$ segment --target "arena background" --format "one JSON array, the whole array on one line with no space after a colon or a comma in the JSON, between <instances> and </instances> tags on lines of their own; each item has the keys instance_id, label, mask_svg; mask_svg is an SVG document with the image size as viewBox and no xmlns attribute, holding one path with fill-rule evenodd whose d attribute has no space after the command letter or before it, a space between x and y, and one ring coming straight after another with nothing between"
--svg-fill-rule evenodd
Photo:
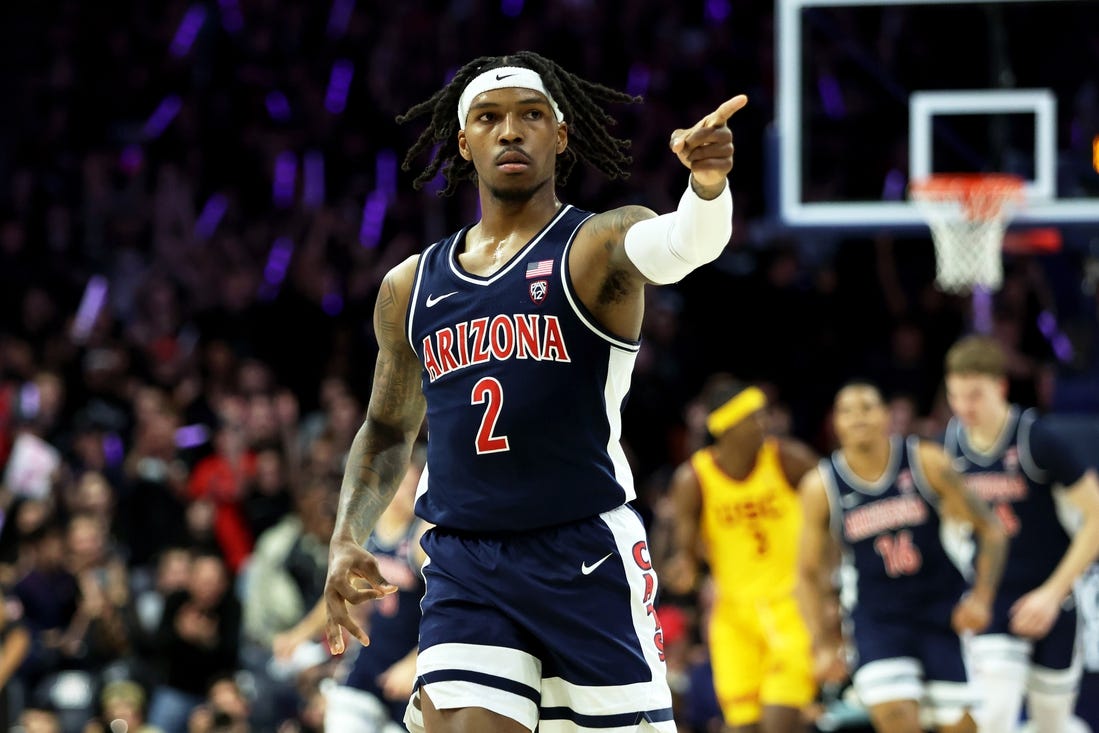
<instances>
[{"instance_id":1,"label":"arena background","mask_svg":"<svg viewBox=\"0 0 1099 733\"><path fill-rule=\"evenodd\" d=\"M61 516L74 511L68 500L89 470L108 479L112 535L138 588L174 524L149 511L187 513L207 498L193 483L193 468L221 451L217 438L236 425L305 457L322 432L343 452L368 395L375 351L370 315L380 280L388 268L477 215L474 189L441 200L437 185L417 194L399 163L420 129L393 118L437 89L461 63L480 55L532 49L591 79L644 96L643 104L615 108L619 133L634 140L631 179L611 182L577 168L561 199L597 210L631 202L670 211L684 185L684 170L666 148L669 131L689 124L734 93L748 93L750 105L734 118L736 233L722 258L676 285L651 291L624 429L648 521L659 524L669 473L702 438L693 398L708 375L721 370L764 385L774 400L774 426L829 451L828 406L836 387L854 376L875 380L891 401L897 428L935 437L945 424L941 359L949 344L972 327L970 299L937 291L931 237L904 197L911 170L909 95L930 90L1047 89L1055 101L1051 160L1044 151L1038 112L982 112L936 120L928 144L936 171L1011 172L1048 185L1020 212L990 328L1011 355L1011 397L1054 414L1061 430L1099 463L1099 7L1084 1L871 3L616 0L402 2L242 0L94 3L55 0L0 9L0 464L7 469L1 586L7 594L25 567L20 550L35 521L15 522L30 495ZM165 413L190 490L150 503L133 469L150 450L148 403ZM62 467L52 478L32 471L17 481L12 459L14 437L28 432L46 441L31 466ZM684 606L683 680L701 653L690 600ZM1057 252L1040 252L1027 245L1036 229L1055 233ZM255 537L245 532L228 563L239 571ZM1099 671L1099 633L1088 637L1090 667ZM683 730L706 729L685 703Z\"/></svg>"}]
</instances>

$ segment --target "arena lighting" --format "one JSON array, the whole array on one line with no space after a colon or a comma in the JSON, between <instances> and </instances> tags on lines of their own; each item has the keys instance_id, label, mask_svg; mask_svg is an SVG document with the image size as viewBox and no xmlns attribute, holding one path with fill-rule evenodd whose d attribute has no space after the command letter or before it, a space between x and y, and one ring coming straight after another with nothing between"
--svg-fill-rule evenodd
<instances>
[{"instance_id":1,"label":"arena lighting","mask_svg":"<svg viewBox=\"0 0 1099 733\"><path fill-rule=\"evenodd\" d=\"M276 297L287 272L293 253L295 245L289 237L282 236L276 239L271 248L264 269L264 281L260 287L259 295L261 299L272 300Z\"/></svg>"},{"instance_id":2,"label":"arena lighting","mask_svg":"<svg viewBox=\"0 0 1099 733\"><path fill-rule=\"evenodd\" d=\"M396 151L390 149L382 149L377 153L375 165L375 174L376 188L384 193L390 200L395 200L397 193L397 181L398 163Z\"/></svg>"},{"instance_id":3,"label":"arena lighting","mask_svg":"<svg viewBox=\"0 0 1099 733\"><path fill-rule=\"evenodd\" d=\"M1099 135L1096 135L1092 142L1092 161L1093 169L1097 173L1099 173Z\"/></svg>"},{"instance_id":4,"label":"arena lighting","mask_svg":"<svg viewBox=\"0 0 1099 733\"><path fill-rule=\"evenodd\" d=\"M325 165L323 153L318 150L311 150L305 153L303 160L303 191L302 196L303 202L307 207L316 208L324 204L325 196Z\"/></svg>"},{"instance_id":5,"label":"arena lighting","mask_svg":"<svg viewBox=\"0 0 1099 733\"><path fill-rule=\"evenodd\" d=\"M218 0L220 10L222 19L222 25L225 30L230 33L236 33L243 29L243 17L239 7L238 0Z\"/></svg>"},{"instance_id":6,"label":"arena lighting","mask_svg":"<svg viewBox=\"0 0 1099 733\"><path fill-rule=\"evenodd\" d=\"M374 248L380 240L388 205L388 198L383 190L376 189L365 199L359 235L360 245L369 249Z\"/></svg>"},{"instance_id":7,"label":"arena lighting","mask_svg":"<svg viewBox=\"0 0 1099 733\"><path fill-rule=\"evenodd\" d=\"M181 20L170 46L170 53L177 58L183 57L189 53L198 34L206 18L206 9L201 5L190 6Z\"/></svg>"},{"instance_id":8,"label":"arena lighting","mask_svg":"<svg viewBox=\"0 0 1099 733\"><path fill-rule=\"evenodd\" d=\"M194 227L196 235L201 239L209 239L213 234L225 213L228 206L228 201L225 195L219 193L211 196L205 203L200 213L196 219Z\"/></svg>"},{"instance_id":9,"label":"arena lighting","mask_svg":"<svg viewBox=\"0 0 1099 733\"><path fill-rule=\"evenodd\" d=\"M329 15L326 32L328 38L334 40L341 37L345 34L355 7L355 0L333 0Z\"/></svg>"},{"instance_id":10,"label":"arena lighting","mask_svg":"<svg viewBox=\"0 0 1099 733\"><path fill-rule=\"evenodd\" d=\"M651 73L648 67L644 64L640 62L635 62L631 67L629 71L627 83L627 93L636 96L642 96L647 95L651 81Z\"/></svg>"},{"instance_id":11,"label":"arena lighting","mask_svg":"<svg viewBox=\"0 0 1099 733\"><path fill-rule=\"evenodd\" d=\"M720 24L728 18L731 12L731 9L729 0L707 0L705 7L706 16L709 21Z\"/></svg>"},{"instance_id":12,"label":"arena lighting","mask_svg":"<svg viewBox=\"0 0 1099 733\"><path fill-rule=\"evenodd\" d=\"M269 116L273 121L280 122L284 122L291 118L291 109L288 101L285 95L282 91L276 89L268 93L265 99L265 105Z\"/></svg>"},{"instance_id":13,"label":"arena lighting","mask_svg":"<svg viewBox=\"0 0 1099 733\"><path fill-rule=\"evenodd\" d=\"M71 327L71 338L78 343L85 342L92 330L106 301L109 288L109 284L107 278L101 275L93 275L88 280Z\"/></svg>"},{"instance_id":14,"label":"arena lighting","mask_svg":"<svg viewBox=\"0 0 1099 733\"><path fill-rule=\"evenodd\" d=\"M1046 339L1058 359L1065 364L1073 359L1074 353L1072 343L1059 327L1056 317L1049 310L1041 312L1037 318L1037 324L1040 331Z\"/></svg>"},{"instance_id":15,"label":"arena lighting","mask_svg":"<svg viewBox=\"0 0 1099 733\"><path fill-rule=\"evenodd\" d=\"M344 111L355 65L350 61L343 58L334 62L331 72L325 98L325 107L331 114L339 114Z\"/></svg>"},{"instance_id":16,"label":"arena lighting","mask_svg":"<svg viewBox=\"0 0 1099 733\"><path fill-rule=\"evenodd\" d=\"M150 140L159 137L178 114L182 107L182 101L179 96L173 94L165 97L149 117L143 127L143 139Z\"/></svg>"},{"instance_id":17,"label":"arena lighting","mask_svg":"<svg viewBox=\"0 0 1099 733\"><path fill-rule=\"evenodd\" d=\"M297 157L292 151L284 151L276 157L272 196L274 204L282 209L292 205L296 181L297 169Z\"/></svg>"}]
</instances>

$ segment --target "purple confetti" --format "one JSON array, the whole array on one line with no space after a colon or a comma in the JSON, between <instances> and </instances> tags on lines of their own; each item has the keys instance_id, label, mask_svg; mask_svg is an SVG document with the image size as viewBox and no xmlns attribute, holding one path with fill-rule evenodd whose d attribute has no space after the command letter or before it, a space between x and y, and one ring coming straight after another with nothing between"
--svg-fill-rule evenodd
<instances>
[{"instance_id":1,"label":"purple confetti","mask_svg":"<svg viewBox=\"0 0 1099 733\"><path fill-rule=\"evenodd\" d=\"M383 191L375 190L368 196L364 205L363 214L359 236L360 244L365 248L374 248L380 240L389 200Z\"/></svg>"},{"instance_id":2,"label":"purple confetti","mask_svg":"<svg viewBox=\"0 0 1099 733\"><path fill-rule=\"evenodd\" d=\"M325 198L325 166L323 152L313 150L306 153L303 160L303 203L309 208L317 208L323 205Z\"/></svg>"},{"instance_id":3,"label":"purple confetti","mask_svg":"<svg viewBox=\"0 0 1099 733\"><path fill-rule=\"evenodd\" d=\"M132 144L125 147L121 152L119 158L119 167L127 175L134 175L142 167L144 160L144 154L142 148L138 145Z\"/></svg>"},{"instance_id":4,"label":"purple confetti","mask_svg":"<svg viewBox=\"0 0 1099 733\"><path fill-rule=\"evenodd\" d=\"M322 299L322 308L326 314L333 317L339 314L343 309L344 300L341 294L333 290L326 292Z\"/></svg>"},{"instance_id":5,"label":"purple confetti","mask_svg":"<svg viewBox=\"0 0 1099 733\"><path fill-rule=\"evenodd\" d=\"M1037 324L1041 332L1047 339L1052 337L1056 330L1056 320L1052 314L1048 311L1042 311L1037 318Z\"/></svg>"},{"instance_id":6,"label":"purple confetti","mask_svg":"<svg viewBox=\"0 0 1099 733\"><path fill-rule=\"evenodd\" d=\"M345 59L334 62L331 72L325 99L325 107L331 114L339 114L344 111L354 69L353 63Z\"/></svg>"},{"instance_id":7,"label":"purple confetti","mask_svg":"<svg viewBox=\"0 0 1099 733\"><path fill-rule=\"evenodd\" d=\"M178 428L175 432L175 443L178 448L185 449L193 448L207 443L209 439L209 429L204 424L193 424Z\"/></svg>"},{"instance_id":8,"label":"purple confetti","mask_svg":"<svg viewBox=\"0 0 1099 733\"><path fill-rule=\"evenodd\" d=\"M329 39L337 39L341 37L345 34L355 7L355 0L333 0L328 20L327 29L327 35Z\"/></svg>"},{"instance_id":9,"label":"purple confetti","mask_svg":"<svg viewBox=\"0 0 1099 733\"><path fill-rule=\"evenodd\" d=\"M1066 335L1059 332L1052 342L1052 347L1057 358L1064 363L1070 362L1074 356L1074 350L1071 342Z\"/></svg>"},{"instance_id":10,"label":"purple confetti","mask_svg":"<svg viewBox=\"0 0 1099 733\"><path fill-rule=\"evenodd\" d=\"M237 33L243 29L243 17L237 0L219 0L223 28L230 33Z\"/></svg>"},{"instance_id":11,"label":"purple confetti","mask_svg":"<svg viewBox=\"0 0 1099 733\"><path fill-rule=\"evenodd\" d=\"M266 108L270 118L274 121L279 122L284 122L290 119L291 115L291 109L288 101L284 93L279 90L273 90L267 94L265 101Z\"/></svg>"},{"instance_id":12,"label":"purple confetti","mask_svg":"<svg viewBox=\"0 0 1099 733\"><path fill-rule=\"evenodd\" d=\"M32 419L38 416L41 403L40 391L37 384L31 380L22 384L19 391L19 414L26 419Z\"/></svg>"},{"instance_id":13,"label":"purple confetti","mask_svg":"<svg viewBox=\"0 0 1099 733\"><path fill-rule=\"evenodd\" d=\"M191 5L184 15L178 27L170 47L170 53L177 58L184 56L189 52L206 18L206 10L202 5Z\"/></svg>"},{"instance_id":14,"label":"purple confetti","mask_svg":"<svg viewBox=\"0 0 1099 733\"><path fill-rule=\"evenodd\" d=\"M169 95L163 99L147 120L143 128L144 139L154 139L160 136L180 111L182 107L181 98L177 95Z\"/></svg>"},{"instance_id":15,"label":"purple confetti","mask_svg":"<svg viewBox=\"0 0 1099 733\"><path fill-rule=\"evenodd\" d=\"M724 22L729 17L731 10L729 0L707 0L705 8L706 17L708 21L719 24Z\"/></svg>"},{"instance_id":16,"label":"purple confetti","mask_svg":"<svg viewBox=\"0 0 1099 733\"><path fill-rule=\"evenodd\" d=\"M505 16L513 18L518 17L522 12L524 5L523 0L501 0L501 11Z\"/></svg>"},{"instance_id":17,"label":"purple confetti","mask_svg":"<svg viewBox=\"0 0 1099 733\"><path fill-rule=\"evenodd\" d=\"M195 222L195 232L202 239L210 239L227 210L228 201L225 195L219 193L213 195L207 200Z\"/></svg>"},{"instance_id":18,"label":"purple confetti","mask_svg":"<svg viewBox=\"0 0 1099 733\"><path fill-rule=\"evenodd\" d=\"M631 67L629 71L627 83L627 93L636 96L640 95L642 96L647 93L651 80L651 73L648 67L642 63L636 62Z\"/></svg>"},{"instance_id":19,"label":"purple confetti","mask_svg":"<svg viewBox=\"0 0 1099 733\"><path fill-rule=\"evenodd\" d=\"M92 275L87 283L71 327L71 337L78 343L83 343L90 334L106 301L109 286L107 278L101 275Z\"/></svg>"},{"instance_id":20,"label":"purple confetti","mask_svg":"<svg viewBox=\"0 0 1099 733\"><path fill-rule=\"evenodd\" d=\"M900 201L904 199L906 190L906 177L902 172L895 168L889 170L884 179L882 191L882 200L889 201Z\"/></svg>"},{"instance_id":21,"label":"purple confetti","mask_svg":"<svg viewBox=\"0 0 1099 733\"><path fill-rule=\"evenodd\" d=\"M972 290L973 329L980 334L987 334L991 333L993 326L992 303L992 294L989 289L975 284Z\"/></svg>"},{"instance_id":22,"label":"purple confetti","mask_svg":"<svg viewBox=\"0 0 1099 733\"><path fill-rule=\"evenodd\" d=\"M112 431L103 436L102 441L102 448L105 461L108 466L118 466L123 463L125 456L125 446L120 436Z\"/></svg>"},{"instance_id":23,"label":"purple confetti","mask_svg":"<svg viewBox=\"0 0 1099 733\"><path fill-rule=\"evenodd\" d=\"M391 149L381 149L376 156L376 187L385 194L391 201L396 198L397 190L397 181L398 163L396 153Z\"/></svg>"},{"instance_id":24,"label":"purple confetti","mask_svg":"<svg viewBox=\"0 0 1099 733\"><path fill-rule=\"evenodd\" d=\"M1057 358L1063 362L1070 362L1074 356L1074 349L1070 340L1060 329L1055 316L1049 311L1042 311L1037 318L1037 323L1039 330L1047 340Z\"/></svg>"},{"instance_id":25,"label":"purple confetti","mask_svg":"<svg viewBox=\"0 0 1099 733\"><path fill-rule=\"evenodd\" d=\"M294 153L290 151L284 151L276 157L273 187L273 201L275 205L281 208L289 207L293 201L297 171L297 159Z\"/></svg>"},{"instance_id":26,"label":"purple confetti","mask_svg":"<svg viewBox=\"0 0 1099 733\"><path fill-rule=\"evenodd\" d=\"M825 114L832 119L840 119L846 117L846 112L841 89L839 84L835 77L830 74L823 73L818 76L818 91Z\"/></svg>"},{"instance_id":27,"label":"purple confetti","mask_svg":"<svg viewBox=\"0 0 1099 733\"><path fill-rule=\"evenodd\" d=\"M265 300L271 300L276 296L285 277L293 254L294 244L290 238L285 236L277 238L271 248L264 269L264 280L260 288L260 297Z\"/></svg>"}]
</instances>

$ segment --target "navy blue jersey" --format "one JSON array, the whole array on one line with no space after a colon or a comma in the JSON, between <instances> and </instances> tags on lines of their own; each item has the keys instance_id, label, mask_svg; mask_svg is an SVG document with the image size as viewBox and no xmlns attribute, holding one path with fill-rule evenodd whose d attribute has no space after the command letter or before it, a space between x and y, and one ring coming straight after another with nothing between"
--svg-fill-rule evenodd
<instances>
[{"instance_id":1,"label":"navy blue jersey","mask_svg":"<svg viewBox=\"0 0 1099 733\"><path fill-rule=\"evenodd\" d=\"M1071 539L1059 515L1052 488L1055 483L1072 484L1082 475L1085 469L1057 439L1044 429L1033 410L1022 411L1013 404L999 439L989 450L982 452L971 445L959 421L955 418L950 421L944 439L945 450L954 462L955 469L964 474L968 488L994 508L1010 539L1006 565L1000 588L1003 595L1015 597L1038 587L1050 576L1068 548Z\"/></svg>"},{"instance_id":2,"label":"navy blue jersey","mask_svg":"<svg viewBox=\"0 0 1099 733\"><path fill-rule=\"evenodd\" d=\"M632 475L620 444L621 414L639 344L609 335L584 308L574 290L566 267L571 243L590 213L566 205L527 245L493 275L479 276L464 271L458 261L468 227L428 248L420 257L408 312L408 337L423 366L422 381L427 404L429 480L416 505L417 514L437 526L471 532L516 532L557 525L600 514L635 498Z\"/></svg>"},{"instance_id":3,"label":"navy blue jersey","mask_svg":"<svg viewBox=\"0 0 1099 733\"><path fill-rule=\"evenodd\" d=\"M821 461L821 470L829 498L833 531L845 549L846 560L857 573L855 614L880 618L899 616L911 619L916 611L945 608L948 621L950 604L960 598L966 587L966 581L955 560L944 547L937 495L928 484L917 457L918 439L913 436L905 441L896 436L890 440L891 451L887 468L875 482L861 480L849 467L841 451Z\"/></svg>"}]
</instances>

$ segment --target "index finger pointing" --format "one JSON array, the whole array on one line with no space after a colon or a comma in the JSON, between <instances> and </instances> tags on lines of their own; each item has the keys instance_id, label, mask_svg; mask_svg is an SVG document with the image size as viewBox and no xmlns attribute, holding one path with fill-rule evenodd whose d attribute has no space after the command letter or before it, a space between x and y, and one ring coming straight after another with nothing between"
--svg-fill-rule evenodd
<instances>
[{"instance_id":1,"label":"index finger pointing","mask_svg":"<svg viewBox=\"0 0 1099 733\"><path fill-rule=\"evenodd\" d=\"M715 111L706 116L703 120L703 126L719 126L726 123L729 118L747 104L748 100L746 95L740 94L723 102Z\"/></svg>"}]
</instances>

